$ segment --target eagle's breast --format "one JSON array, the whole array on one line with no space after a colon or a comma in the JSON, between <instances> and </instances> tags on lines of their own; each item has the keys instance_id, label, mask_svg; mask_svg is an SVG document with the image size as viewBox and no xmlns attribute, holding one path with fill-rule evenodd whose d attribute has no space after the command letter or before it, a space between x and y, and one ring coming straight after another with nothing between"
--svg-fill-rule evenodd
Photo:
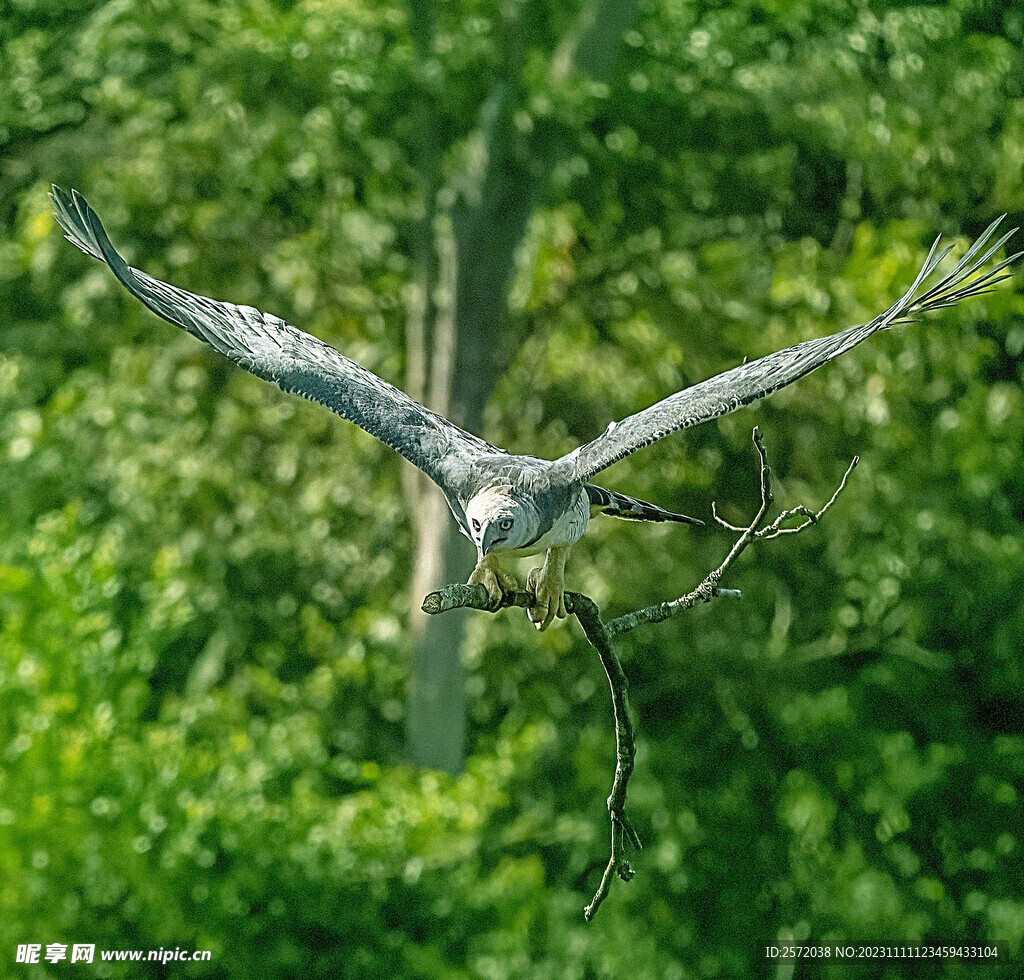
<instances>
[{"instance_id":1,"label":"eagle's breast","mask_svg":"<svg viewBox=\"0 0 1024 980\"><path fill-rule=\"evenodd\" d=\"M553 547L573 543L581 537L588 526L590 514L589 498L584 487L575 488L567 499L566 504L554 518L550 526L542 535L529 545L513 553L518 556L526 556L544 552Z\"/></svg>"}]
</instances>

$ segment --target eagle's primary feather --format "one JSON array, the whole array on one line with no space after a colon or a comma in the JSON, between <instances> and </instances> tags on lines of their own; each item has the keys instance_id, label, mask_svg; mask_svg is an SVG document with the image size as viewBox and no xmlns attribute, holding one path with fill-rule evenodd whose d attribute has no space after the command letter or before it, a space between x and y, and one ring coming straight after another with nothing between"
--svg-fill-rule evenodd
<instances>
[{"instance_id":1,"label":"eagle's primary feather","mask_svg":"<svg viewBox=\"0 0 1024 980\"><path fill-rule=\"evenodd\" d=\"M157 315L192 334L255 375L327 407L356 424L390 446L439 483L459 483L457 471L477 457L503 452L414 401L406 394L321 341L278 318L250 307L216 301L167 284L127 265L112 246L96 213L75 190L68 194L54 186L51 196L56 209L55 216L69 240L86 254L106 262L122 285Z\"/></svg>"},{"instance_id":2,"label":"eagle's primary feather","mask_svg":"<svg viewBox=\"0 0 1024 980\"><path fill-rule=\"evenodd\" d=\"M926 291L918 292L951 249L950 245L939 254L937 238L915 281L899 300L874 319L823 338L815 338L736 367L675 394L619 422L611 424L602 435L559 460L570 468L577 479L586 480L614 463L673 432L717 418L776 391L853 348L875 332L906 321L920 313L955 304L960 300L982 293L1006 277L998 274L1024 253L1016 252L976 279L968 281L1018 229L1005 234L979 258L975 258L1006 215L993 221L952 270Z\"/></svg>"}]
</instances>

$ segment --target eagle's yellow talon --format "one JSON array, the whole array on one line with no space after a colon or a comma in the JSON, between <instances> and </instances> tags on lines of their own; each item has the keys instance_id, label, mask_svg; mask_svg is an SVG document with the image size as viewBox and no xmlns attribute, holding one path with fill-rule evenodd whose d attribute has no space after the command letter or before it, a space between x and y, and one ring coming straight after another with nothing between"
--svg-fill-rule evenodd
<instances>
[{"instance_id":1,"label":"eagle's yellow talon","mask_svg":"<svg viewBox=\"0 0 1024 980\"><path fill-rule=\"evenodd\" d=\"M519 583L515 576L500 567L495 566L495 572L500 589L506 593L513 593L519 590Z\"/></svg>"},{"instance_id":2,"label":"eagle's yellow talon","mask_svg":"<svg viewBox=\"0 0 1024 980\"><path fill-rule=\"evenodd\" d=\"M528 616L540 632L547 629L556 615L563 619L566 615L564 599L564 568L568 547L558 547L550 550L543 566L532 570L528 577L528 586L535 598L535 604L528 609Z\"/></svg>"},{"instance_id":3,"label":"eagle's yellow talon","mask_svg":"<svg viewBox=\"0 0 1024 980\"><path fill-rule=\"evenodd\" d=\"M483 584L487 591L494 607L499 607L506 592L515 592L518 588L518 583L514 576L498 566L495 556L485 556L477 564L468 581L469 585Z\"/></svg>"}]
</instances>

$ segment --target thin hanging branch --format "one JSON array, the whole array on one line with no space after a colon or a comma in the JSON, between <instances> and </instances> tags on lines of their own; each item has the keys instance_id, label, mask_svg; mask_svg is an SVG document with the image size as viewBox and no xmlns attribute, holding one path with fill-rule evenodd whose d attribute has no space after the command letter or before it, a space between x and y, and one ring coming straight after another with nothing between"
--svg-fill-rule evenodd
<instances>
[{"instance_id":1,"label":"thin hanging branch","mask_svg":"<svg viewBox=\"0 0 1024 980\"><path fill-rule=\"evenodd\" d=\"M576 617L589 643L596 649L610 685L616 745L616 763L611 792L607 802L611 825L610 856L594 896L584 911L585 919L591 920L606 897L615 875L627 882L635 874L625 855L628 844L640 850L641 841L625 815L626 792L636 753L635 736L629 713L627 677L611 644L612 639L641 625L663 622L695 606L721 596L739 598L740 591L721 587L719 583L744 550L755 540L771 540L786 534L797 534L819 521L840 495L860 457L854 457L832 496L817 512L801 505L782 512L772 523L764 523L773 501L770 479L771 472L757 426L751 435L760 460L760 504L748 527L735 526L720 518L713 503L712 512L717 524L739 535L722 562L692 591L676 599L630 612L604 623L595 602L585 595L569 591L565 595L566 611ZM495 604L483 585L451 584L424 597L422 611L434 615L460 607L492 612L511 607L530 608L535 600L530 591L508 592ZM784 526L793 516L803 519L796 525Z\"/></svg>"}]
</instances>

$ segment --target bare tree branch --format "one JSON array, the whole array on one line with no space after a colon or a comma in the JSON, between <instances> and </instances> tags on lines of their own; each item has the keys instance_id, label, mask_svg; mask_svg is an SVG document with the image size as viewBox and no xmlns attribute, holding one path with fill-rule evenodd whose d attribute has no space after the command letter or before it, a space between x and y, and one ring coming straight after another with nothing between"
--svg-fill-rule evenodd
<instances>
[{"instance_id":1,"label":"bare tree branch","mask_svg":"<svg viewBox=\"0 0 1024 980\"><path fill-rule=\"evenodd\" d=\"M613 875L617 875L624 881L629 881L634 873L624 854L626 842L639 849L643 845L625 815L626 788L633 768L636 751L635 738L629 714L628 697L628 682L620 661L611 646L610 637L600 618L597 606L588 597L574 594L573 611L591 645L597 650L610 685L616 745L616 764L611 792L607 801L611 825L610 857L594 897L584 911L585 918L590 921L608 893Z\"/></svg>"},{"instance_id":2,"label":"bare tree branch","mask_svg":"<svg viewBox=\"0 0 1024 980\"><path fill-rule=\"evenodd\" d=\"M758 428L751 435L760 460L760 503L753 518L746 528L730 524L720 518L712 503L714 518L721 526L739 535L720 565L708 574L694 590L676 599L633 611L606 622L602 621L596 604L586 595L569 591L565 595L566 610L576 617L588 641L596 650L608 679L612 702L616 749L616 763L611 793L607 801L611 825L610 857L593 898L584 911L585 919L591 920L606 897L615 875L627 882L635 874L624 854L628 844L640 850L641 842L625 815L626 792L636 753L634 732L629 714L627 677L611 644L612 639L641 625L662 622L702 602L709 602L720 596L740 598L740 591L720 587L719 582L753 540L771 540L784 534L795 534L818 522L840 495L860 458L854 457L837 488L825 505L815 513L802 504L783 512L770 524L764 523L773 501L770 479L771 472ZM459 608L469 608L492 612L509 607L530 608L534 603L534 595L526 590L507 593L496 603L483 585L451 584L426 596L421 607L427 614L436 614ZM794 527L782 527L783 523L792 516L800 516L804 520Z\"/></svg>"},{"instance_id":3,"label":"bare tree branch","mask_svg":"<svg viewBox=\"0 0 1024 980\"><path fill-rule=\"evenodd\" d=\"M718 584L732 564L754 539L770 540L783 534L794 534L817 522L833 504L844 487L850 474L859 461L859 457L854 457L837 488L827 503L816 513L801 505L785 511L773 522L765 527L761 526L773 501L770 485L770 469L760 436L759 429L755 426L752 435L760 460L761 503L752 521L746 528L730 524L719 517L714 502L711 509L715 519L723 527L740 535L721 564L706 577L694 590L679 598L625 614L605 624L609 634L613 637L642 625L662 622L698 604L720 596L741 597L739 590L723 589ZM797 513L806 519L796 527L784 528L780 524Z\"/></svg>"},{"instance_id":4,"label":"bare tree branch","mask_svg":"<svg viewBox=\"0 0 1024 980\"><path fill-rule=\"evenodd\" d=\"M854 456L839 484L829 500L818 512L813 513L802 504L781 513L773 523L757 532L757 538L768 540L784 534L797 534L811 524L817 523L832 505L845 487L849 475L859 462L859 456ZM781 526L785 520L794 515L800 515L806 518L804 522L796 526L785 528Z\"/></svg>"}]
</instances>

